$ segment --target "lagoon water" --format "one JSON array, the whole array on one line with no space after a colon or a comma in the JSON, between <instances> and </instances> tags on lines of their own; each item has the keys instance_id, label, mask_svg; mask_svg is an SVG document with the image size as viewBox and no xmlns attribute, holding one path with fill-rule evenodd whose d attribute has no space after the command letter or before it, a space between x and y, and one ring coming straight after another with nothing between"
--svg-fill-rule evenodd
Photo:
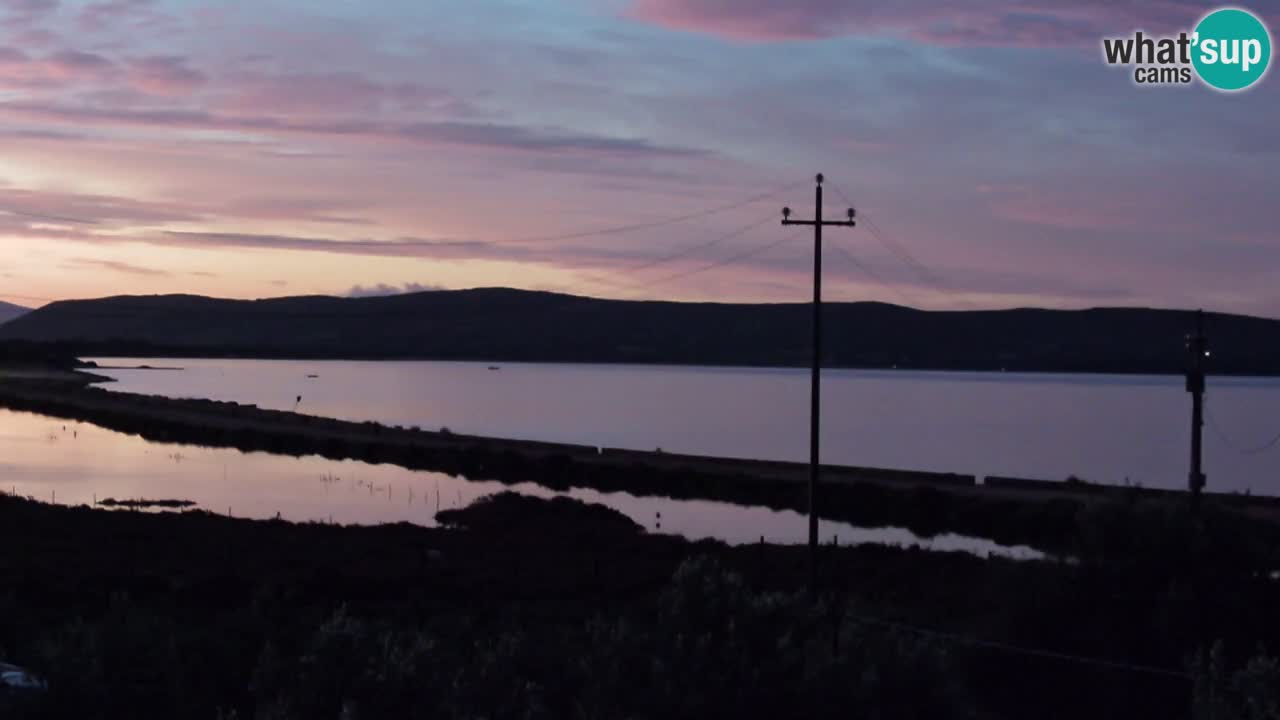
<instances>
[{"instance_id":1,"label":"lagoon water","mask_svg":"<svg viewBox=\"0 0 1280 720\"><path fill-rule=\"evenodd\" d=\"M437 362L384 362L94 358L102 366L171 366L182 370L101 370L119 381L105 386L119 391L231 400L319 415L484 435L752 458L806 460L808 449L808 373L797 369L499 363ZM1187 472L1190 398L1180 377L829 370L823 373L823 461L831 463L1054 479L1072 476L1105 483L1137 483L1154 487L1185 487ZM1280 495L1280 446L1250 453L1280 433L1280 378L1210 378L1207 396L1210 423L1205 430L1205 464L1210 489Z\"/></svg>"},{"instance_id":2,"label":"lagoon water","mask_svg":"<svg viewBox=\"0 0 1280 720\"><path fill-rule=\"evenodd\" d=\"M262 519L279 516L286 520L363 524L407 522L434 527L436 510L459 508L483 496L507 490L543 497L564 494L621 511L651 532L678 534L691 539L716 539L735 544L766 540L783 543L803 543L808 524L799 513L705 501L690 501L579 489L561 493L530 483L509 486L493 481L476 482L443 474L353 461L336 461L316 456L296 457L153 442L90 425L33 414L0 410L0 491L60 504L85 505L108 499L185 499L210 512ZM862 528L824 520L820 527L824 542L836 537L841 544L880 543L1032 559L1042 555L1026 546L1007 547L982 539L947 534L924 540L901 528Z\"/></svg>"}]
</instances>

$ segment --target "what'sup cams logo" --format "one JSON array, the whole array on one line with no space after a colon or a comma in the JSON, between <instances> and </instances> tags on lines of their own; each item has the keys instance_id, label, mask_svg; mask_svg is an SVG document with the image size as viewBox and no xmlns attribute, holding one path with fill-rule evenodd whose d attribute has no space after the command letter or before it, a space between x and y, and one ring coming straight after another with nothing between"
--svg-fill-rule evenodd
<instances>
[{"instance_id":1,"label":"what'sup cams logo","mask_svg":"<svg viewBox=\"0 0 1280 720\"><path fill-rule=\"evenodd\" d=\"M1160 85L1191 84L1195 77L1216 90L1227 92L1245 90L1260 81L1267 71L1271 54L1271 38L1269 30L1262 20L1249 11L1232 7L1224 7L1212 11L1203 17L1192 32L1182 32L1174 36L1152 37L1139 31L1128 37L1106 38L1102 41L1104 60L1110 65L1134 66L1133 79L1138 85Z\"/></svg>"}]
</instances>

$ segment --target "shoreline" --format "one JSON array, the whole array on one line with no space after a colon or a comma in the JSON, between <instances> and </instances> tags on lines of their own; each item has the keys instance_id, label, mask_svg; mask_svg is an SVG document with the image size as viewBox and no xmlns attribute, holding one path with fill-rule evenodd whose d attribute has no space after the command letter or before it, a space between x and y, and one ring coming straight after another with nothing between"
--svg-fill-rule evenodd
<instances>
[{"instance_id":1,"label":"shoreline","mask_svg":"<svg viewBox=\"0 0 1280 720\"><path fill-rule=\"evenodd\" d=\"M1049 696L1073 718L1106 709L1118 716L1183 715L1189 685L1206 677L1188 660L1222 644L1234 651L1223 663L1230 673L1267 659L1256 648L1280 643L1280 627L1269 620L1280 597L1275 573L1280 523L1249 516L1227 498L1208 497L1196 516L1178 494L1025 490L883 479L824 486L824 501L840 514L882 518L932 534L968 527L984 538L1035 538L1028 544L1060 554L1033 562L906 547L823 544L816 557L820 595L804 593L809 558L805 545L723 543L650 533L619 513L579 501L502 494L441 515L441 528L402 523L354 525L233 518L202 510L158 512L49 504L0 493L0 542L19 551L0 555L0 612L22 621L0 625L4 658L47 684L47 692L19 696L0 689L0 717L29 707L49 709L39 717L136 716L142 709L180 718L233 707L242 718L337 691L333 706L394 708L386 717L431 716L439 698L469 697L476 703L463 717L511 715L528 706L521 694L509 711L492 711L495 684L541 672L543 687L564 689L551 717L582 715L579 698L601 698L592 716L611 716L637 671L646 684L667 689L628 702L643 710L657 699L712 692L717 710L757 688L748 704L775 703L759 716L790 717L808 697L820 705L854 680L879 693L886 667L911 696L884 706L916 708L922 670L930 687L952 688L928 716L944 717L961 701L976 709L963 717L1028 717L1042 711ZM767 504L803 502L804 483L766 472L744 473L712 459L693 467L678 458L579 456L554 451L558 446L446 435L329 420L226 403L113 393L61 374L62 380L0 380L0 407L69 417L158 441L373 460L484 477ZM641 717L684 716L673 706Z\"/></svg>"},{"instance_id":2,"label":"shoreline","mask_svg":"<svg viewBox=\"0 0 1280 720\"><path fill-rule=\"evenodd\" d=\"M355 356L255 353L220 353L214 348L203 348L206 352L183 354L158 349L153 353L98 352L94 349L74 353L80 358L178 360L213 360L307 362L427 362L483 365L592 366L611 368L682 368L706 370L771 371L810 372L808 364L782 363L741 363L678 361L656 361L648 362L632 359L539 359L474 356ZM927 364L909 366L873 363L857 364L836 363L823 365L823 371L894 373L962 374L1004 376L1030 375L1050 376L1182 378L1185 373L1181 370L1142 368L1089 368L1030 365L1023 367L949 367ZM1215 371L1207 373L1209 377L1269 380L1280 379L1280 368L1267 372L1246 371L1234 372ZM109 368L103 365L103 369L185 369L181 368Z\"/></svg>"},{"instance_id":3,"label":"shoreline","mask_svg":"<svg viewBox=\"0 0 1280 720\"><path fill-rule=\"evenodd\" d=\"M156 371L181 371L186 369L182 367L172 366L158 366L144 365L128 366L106 365L99 365L95 363L92 367L97 370L133 370ZM108 381L114 381L112 378Z\"/></svg>"},{"instance_id":4,"label":"shoreline","mask_svg":"<svg viewBox=\"0 0 1280 720\"><path fill-rule=\"evenodd\" d=\"M683 499L708 500L806 512L808 467L805 463L747 460L475 436L338 420L229 402L168 398L103 390L90 373L60 371L50 375L0 375L0 407L82 421L156 441L386 464L508 484L534 482L557 490L572 487ZM864 526L898 525L925 537L950 532L987 538L1006 545L1027 545L1048 553L1070 553L1076 514L1099 500L1132 498L1172 505L1186 504L1184 491L998 477L979 479L973 475L826 465L820 490L823 518ZM1280 525L1280 498L1208 492L1206 502Z\"/></svg>"}]
</instances>

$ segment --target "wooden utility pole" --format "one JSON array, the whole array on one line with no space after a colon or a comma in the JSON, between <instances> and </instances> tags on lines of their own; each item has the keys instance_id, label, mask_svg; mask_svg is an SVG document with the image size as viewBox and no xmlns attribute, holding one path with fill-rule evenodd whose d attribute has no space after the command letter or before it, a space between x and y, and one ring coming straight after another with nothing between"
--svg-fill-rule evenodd
<instances>
[{"instance_id":1,"label":"wooden utility pole","mask_svg":"<svg viewBox=\"0 0 1280 720\"><path fill-rule=\"evenodd\" d=\"M811 403L810 424L810 468L808 488L808 503L809 587L810 593L816 596L817 586L818 519L817 511L820 456L819 449L820 411L821 324L822 314L821 284L822 276L822 230L824 226L855 227L855 212L851 207L847 212L847 219L838 221L823 220L823 174L816 176L815 211L813 220L792 220L790 207L783 209L782 225L810 225L814 227L814 263L812 331Z\"/></svg>"},{"instance_id":2,"label":"wooden utility pole","mask_svg":"<svg viewBox=\"0 0 1280 720\"><path fill-rule=\"evenodd\" d=\"M1207 339L1204 334L1203 310L1198 310L1196 314L1195 334L1186 336L1186 347L1188 355L1186 373L1186 389L1192 396L1191 438L1189 488L1193 508L1198 506L1202 489L1206 483L1206 477L1202 470L1203 396L1205 389L1205 361L1209 354Z\"/></svg>"}]
</instances>

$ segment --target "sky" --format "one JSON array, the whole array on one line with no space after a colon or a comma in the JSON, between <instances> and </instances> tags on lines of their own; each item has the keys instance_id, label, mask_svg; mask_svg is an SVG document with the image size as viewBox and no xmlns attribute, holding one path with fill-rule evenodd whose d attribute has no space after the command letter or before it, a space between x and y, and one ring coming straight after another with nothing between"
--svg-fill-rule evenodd
<instances>
[{"instance_id":1,"label":"sky","mask_svg":"<svg viewBox=\"0 0 1280 720\"><path fill-rule=\"evenodd\" d=\"M1139 88L1128 70L1103 63L1101 38L1189 29L1213 6L1177 0L863 0L225 0L0 0L0 299L33 307L59 299L177 292L243 298L306 294L363 295L446 288L508 286L630 299L799 302L810 297L812 231L780 227L781 206L812 216L814 174L824 172L828 218L856 206L860 227L825 230L825 297L834 300L879 300L927 308L1148 306L1193 307L1280 317L1280 80L1273 72L1247 92L1224 94L1202 85ZM1279 28L1280 0L1245 5Z\"/></svg>"}]
</instances>

